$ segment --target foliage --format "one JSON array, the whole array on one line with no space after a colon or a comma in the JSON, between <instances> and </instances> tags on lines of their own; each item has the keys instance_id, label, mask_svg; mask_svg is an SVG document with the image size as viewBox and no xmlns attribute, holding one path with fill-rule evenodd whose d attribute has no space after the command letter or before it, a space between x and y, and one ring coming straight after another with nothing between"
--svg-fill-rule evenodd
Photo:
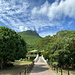
<instances>
[{"instance_id":1,"label":"foliage","mask_svg":"<svg viewBox=\"0 0 75 75\"><path fill-rule=\"evenodd\" d=\"M38 45L36 46L40 49L39 50L43 49L44 51L43 55L44 55L45 58L48 58L51 65L55 63L54 62L58 63L59 68L60 67L64 66L62 67L67 66L69 66L73 64L75 64L75 58L74 60L75 56L75 31L65 30L57 32L57 34L52 36L48 36L43 38L40 40Z\"/></svg>"},{"instance_id":2,"label":"foliage","mask_svg":"<svg viewBox=\"0 0 75 75\"><path fill-rule=\"evenodd\" d=\"M36 32L37 31L33 31L30 30L21 32L17 33L22 36L21 37L25 40L27 44L27 48L28 50L32 50L36 48L36 45L41 38Z\"/></svg>"},{"instance_id":3,"label":"foliage","mask_svg":"<svg viewBox=\"0 0 75 75\"><path fill-rule=\"evenodd\" d=\"M9 61L14 61L15 59L24 58L25 58L26 50L26 45L25 41L20 37L22 36L20 36L14 31L6 27L0 27L0 58L1 64L0 62L2 68L3 66L3 65Z\"/></svg>"}]
</instances>

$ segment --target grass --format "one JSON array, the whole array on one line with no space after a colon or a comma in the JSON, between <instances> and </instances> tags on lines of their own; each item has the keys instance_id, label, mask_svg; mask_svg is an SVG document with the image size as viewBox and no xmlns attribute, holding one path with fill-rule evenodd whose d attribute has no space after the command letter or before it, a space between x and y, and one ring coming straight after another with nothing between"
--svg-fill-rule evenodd
<instances>
[{"instance_id":1,"label":"grass","mask_svg":"<svg viewBox=\"0 0 75 75\"><path fill-rule=\"evenodd\" d=\"M68 72L65 70L63 70L63 75L68 75ZM75 71L69 71L70 73L70 75L75 75ZM55 74L57 75L61 75L61 73L59 72L57 73Z\"/></svg>"},{"instance_id":2,"label":"grass","mask_svg":"<svg viewBox=\"0 0 75 75\"><path fill-rule=\"evenodd\" d=\"M15 60L15 62L12 62L14 66L6 69L0 70L0 75L18 75L18 73L24 71L25 70L25 66L32 63L31 61L25 61Z\"/></svg>"},{"instance_id":3,"label":"grass","mask_svg":"<svg viewBox=\"0 0 75 75\"><path fill-rule=\"evenodd\" d=\"M75 75L75 67L74 69L70 69L69 71L70 75ZM67 70L63 70L63 75L68 75L68 71ZM58 69L58 74L56 70L55 69L56 75L61 75L60 69ZM50 68L53 70L54 70L51 66ZM57 64L55 61L54 64ZM49 63L48 64L50 67Z\"/></svg>"},{"instance_id":4,"label":"grass","mask_svg":"<svg viewBox=\"0 0 75 75\"><path fill-rule=\"evenodd\" d=\"M15 62L13 62L13 65L27 65L33 63L30 61L25 61L15 60Z\"/></svg>"}]
</instances>

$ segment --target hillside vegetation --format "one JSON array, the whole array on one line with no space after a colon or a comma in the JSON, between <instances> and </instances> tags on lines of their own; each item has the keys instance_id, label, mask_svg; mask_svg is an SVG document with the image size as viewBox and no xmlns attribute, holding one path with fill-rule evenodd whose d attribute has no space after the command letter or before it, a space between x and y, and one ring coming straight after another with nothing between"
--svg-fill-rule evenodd
<instances>
[{"instance_id":1,"label":"hillside vegetation","mask_svg":"<svg viewBox=\"0 0 75 75\"><path fill-rule=\"evenodd\" d=\"M31 50L35 48L37 43L41 38L38 34L38 33L35 32L37 31L33 31L30 30L26 31L20 32L17 34L21 35L22 38L26 41L28 50Z\"/></svg>"},{"instance_id":2,"label":"hillside vegetation","mask_svg":"<svg viewBox=\"0 0 75 75\"><path fill-rule=\"evenodd\" d=\"M60 31L56 33L56 35L51 36L47 36L41 39L38 44L37 46L38 50L44 49L42 50L44 50L43 55L45 58L46 59L48 59L50 66L51 64L54 68L55 66L61 68L61 75L62 75L62 68L67 68L68 70L68 75L70 75L69 72L70 67L71 68L75 68L75 29L74 31L68 30L62 30L64 31Z\"/></svg>"}]
</instances>

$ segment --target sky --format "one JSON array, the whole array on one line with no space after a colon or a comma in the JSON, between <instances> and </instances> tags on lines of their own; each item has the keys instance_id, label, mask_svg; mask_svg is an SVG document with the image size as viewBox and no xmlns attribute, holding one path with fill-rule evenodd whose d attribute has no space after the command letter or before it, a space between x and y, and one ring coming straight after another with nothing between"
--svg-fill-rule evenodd
<instances>
[{"instance_id":1,"label":"sky","mask_svg":"<svg viewBox=\"0 0 75 75\"><path fill-rule=\"evenodd\" d=\"M44 37L48 35L52 35L51 36L56 34L58 31L65 30L75 30L75 0L0 0L0 26L4 26L14 30L17 32L20 32L28 30L32 30L37 32L42 37Z\"/></svg>"}]
</instances>

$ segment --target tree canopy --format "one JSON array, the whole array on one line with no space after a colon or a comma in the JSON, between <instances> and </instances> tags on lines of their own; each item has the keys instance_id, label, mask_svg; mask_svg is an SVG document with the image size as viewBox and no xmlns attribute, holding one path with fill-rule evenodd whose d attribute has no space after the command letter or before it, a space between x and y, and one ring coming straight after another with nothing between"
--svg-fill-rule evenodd
<instances>
[{"instance_id":1,"label":"tree canopy","mask_svg":"<svg viewBox=\"0 0 75 75\"><path fill-rule=\"evenodd\" d=\"M0 63L1 66L0 67L4 67L2 66L9 61L14 61L16 59L25 58L26 52L27 52L26 48L26 44L24 40L22 39L20 35L19 35L14 31L6 27L0 27L0 59L1 65Z\"/></svg>"},{"instance_id":2,"label":"tree canopy","mask_svg":"<svg viewBox=\"0 0 75 75\"><path fill-rule=\"evenodd\" d=\"M38 45L37 46L37 47L39 50L44 49L44 53L43 54L46 60L47 57L48 58L50 62L51 65L56 62L56 64L57 62L60 67L62 67L60 66L75 64L75 58L74 60L75 56L75 31L67 30L62 30L64 31L60 31L56 33L56 35L51 36L47 36L43 38L40 40Z\"/></svg>"}]
</instances>

